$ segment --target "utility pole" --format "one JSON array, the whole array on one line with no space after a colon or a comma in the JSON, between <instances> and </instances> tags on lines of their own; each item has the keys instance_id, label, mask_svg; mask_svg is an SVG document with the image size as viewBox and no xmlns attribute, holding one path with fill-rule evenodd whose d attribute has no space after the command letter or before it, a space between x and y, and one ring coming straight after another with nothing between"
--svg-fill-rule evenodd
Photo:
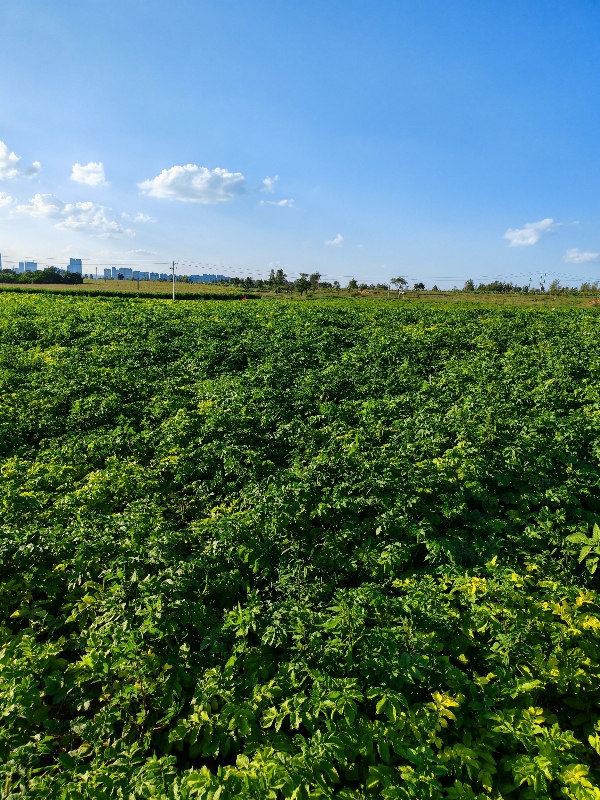
<instances>
[{"instance_id":1,"label":"utility pole","mask_svg":"<svg viewBox=\"0 0 600 800\"><path fill-rule=\"evenodd\" d=\"M172 264L172 296L173 302L175 299L175 261L173 261Z\"/></svg>"}]
</instances>

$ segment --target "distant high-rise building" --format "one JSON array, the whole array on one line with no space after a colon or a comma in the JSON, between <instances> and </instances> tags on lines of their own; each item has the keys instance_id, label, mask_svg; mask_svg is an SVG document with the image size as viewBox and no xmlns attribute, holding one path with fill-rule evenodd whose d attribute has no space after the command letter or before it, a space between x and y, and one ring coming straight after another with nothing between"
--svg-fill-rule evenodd
<instances>
[{"instance_id":1,"label":"distant high-rise building","mask_svg":"<svg viewBox=\"0 0 600 800\"><path fill-rule=\"evenodd\" d=\"M159 279L159 273L154 272L150 272L150 280L153 281L158 281ZM0 265L1 267L1 263Z\"/></svg>"},{"instance_id":2,"label":"distant high-rise building","mask_svg":"<svg viewBox=\"0 0 600 800\"><path fill-rule=\"evenodd\" d=\"M28 261L24 262L24 272L33 272L37 271L38 267L37 263L32 261Z\"/></svg>"},{"instance_id":3,"label":"distant high-rise building","mask_svg":"<svg viewBox=\"0 0 600 800\"><path fill-rule=\"evenodd\" d=\"M19 262L19 263L18 267L16 271L19 273L23 273L25 270L25 262Z\"/></svg>"},{"instance_id":4,"label":"distant high-rise building","mask_svg":"<svg viewBox=\"0 0 600 800\"><path fill-rule=\"evenodd\" d=\"M170 279L170 277L168 274L164 273L160 273L159 280L162 281L166 281Z\"/></svg>"},{"instance_id":5,"label":"distant high-rise building","mask_svg":"<svg viewBox=\"0 0 600 800\"><path fill-rule=\"evenodd\" d=\"M139 272L139 280L149 280L149 272Z\"/></svg>"},{"instance_id":6,"label":"distant high-rise building","mask_svg":"<svg viewBox=\"0 0 600 800\"><path fill-rule=\"evenodd\" d=\"M122 275L121 279L131 279L133 276L133 272L132 268L122 267L112 267L112 279L119 279L119 275Z\"/></svg>"},{"instance_id":7,"label":"distant high-rise building","mask_svg":"<svg viewBox=\"0 0 600 800\"><path fill-rule=\"evenodd\" d=\"M70 258L70 262L67 268L67 272L73 273L82 274L82 259Z\"/></svg>"},{"instance_id":8,"label":"distant high-rise building","mask_svg":"<svg viewBox=\"0 0 600 800\"><path fill-rule=\"evenodd\" d=\"M110 268L104 268L104 278L107 279L111 279L112 277L112 272Z\"/></svg>"}]
</instances>

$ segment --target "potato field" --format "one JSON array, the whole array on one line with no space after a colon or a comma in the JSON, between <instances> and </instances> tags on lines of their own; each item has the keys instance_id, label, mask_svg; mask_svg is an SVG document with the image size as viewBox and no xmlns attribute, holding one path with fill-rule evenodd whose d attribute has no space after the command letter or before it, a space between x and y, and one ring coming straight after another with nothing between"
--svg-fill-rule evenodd
<instances>
[{"instance_id":1,"label":"potato field","mask_svg":"<svg viewBox=\"0 0 600 800\"><path fill-rule=\"evenodd\" d=\"M266 800L329 798L351 800L599 799L600 791L600 611L596 568L600 546L600 428L600 312L590 309L559 311L354 301L182 302L1 294L0 299L0 798Z\"/></svg>"}]
</instances>

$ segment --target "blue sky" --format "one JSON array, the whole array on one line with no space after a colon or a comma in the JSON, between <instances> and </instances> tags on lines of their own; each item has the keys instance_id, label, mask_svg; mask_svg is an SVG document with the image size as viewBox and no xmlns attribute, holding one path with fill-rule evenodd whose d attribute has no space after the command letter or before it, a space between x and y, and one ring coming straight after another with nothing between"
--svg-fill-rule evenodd
<instances>
[{"instance_id":1,"label":"blue sky","mask_svg":"<svg viewBox=\"0 0 600 800\"><path fill-rule=\"evenodd\" d=\"M375 283L399 275L440 285L459 285L468 277L538 282L540 272L570 283L597 277L600 260L600 103L600 8L596 2L495 2L368 2L262 2L162 0L4 0L0 7L2 39L0 92L0 249L4 262L31 257L61 266L72 256L87 258L86 264L179 261L180 271L262 275L280 265L289 276L315 271L346 282L349 275Z\"/></svg>"}]
</instances>

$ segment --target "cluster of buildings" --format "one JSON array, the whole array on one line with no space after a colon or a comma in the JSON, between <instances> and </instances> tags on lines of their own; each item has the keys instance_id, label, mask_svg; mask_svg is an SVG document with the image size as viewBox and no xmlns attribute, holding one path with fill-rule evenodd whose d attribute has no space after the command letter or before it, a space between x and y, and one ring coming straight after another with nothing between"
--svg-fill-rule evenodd
<instances>
[{"instance_id":1,"label":"cluster of buildings","mask_svg":"<svg viewBox=\"0 0 600 800\"><path fill-rule=\"evenodd\" d=\"M168 273L164 273L141 271L126 267L113 267L109 268L104 268L104 278L112 280L166 281L171 280L172 276ZM209 274L195 275L187 277L188 282L195 283L214 283L223 280L228 280L228 276Z\"/></svg>"},{"instance_id":2,"label":"cluster of buildings","mask_svg":"<svg viewBox=\"0 0 600 800\"><path fill-rule=\"evenodd\" d=\"M165 273L151 272L145 272L126 267L113 267L111 268L104 268L104 278L114 280L151 280L156 281L161 280L165 281L169 279L169 275Z\"/></svg>"},{"instance_id":3,"label":"cluster of buildings","mask_svg":"<svg viewBox=\"0 0 600 800\"><path fill-rule=\"evenodd\" d=\"M171 275L167 273L152 272L136 270L129 267L116 267L104 268L103 275L83 273L82 258L71 258L65 272L75 273L90 278L101 278L113 280L158 281L166 281L171 280ZM214 283L229 279L228 276L209 274L188 276L187 281L193 283ZM13 272L20 273L36 272L40 268L36 261L20 261L17 267L12 267ZM0 272L2 269L2 260L0 254Z\"/></svg>"},{"instance_id":4,"label":"cluster of buildings","mask_svg":"<svg viewBox=\"0 0 600 800\"><path fill-rule=\"evenodd\" d=\"M38 263L34 261L20 261L17 267L12 268L13 272L18 273L36 272L38 269ZM66 268L66 272L76 273L82 275L82 260L71 258L69 263ZM0 257L0 270L1 268L1 255Z\"/></svg>"}]
</instances>

